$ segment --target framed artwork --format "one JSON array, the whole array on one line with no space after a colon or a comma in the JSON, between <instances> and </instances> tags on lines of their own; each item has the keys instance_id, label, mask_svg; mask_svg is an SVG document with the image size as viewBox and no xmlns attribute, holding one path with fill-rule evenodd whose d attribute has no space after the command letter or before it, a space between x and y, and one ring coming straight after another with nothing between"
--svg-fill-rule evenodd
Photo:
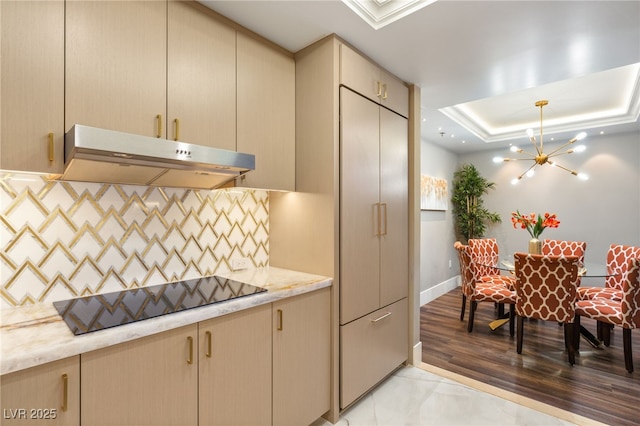
<instances>
[{"instance_id":1,"label":"framed artwork","mask_svg":"<svg viewBox=\"0 0 640 426\"><path fill-rule=\"evenodd\" d=\"M448 208L448 199L449 197L447 180L424 175L421 175L421 210L437 210L446 211Z\"/></svg>"}]
</instances>

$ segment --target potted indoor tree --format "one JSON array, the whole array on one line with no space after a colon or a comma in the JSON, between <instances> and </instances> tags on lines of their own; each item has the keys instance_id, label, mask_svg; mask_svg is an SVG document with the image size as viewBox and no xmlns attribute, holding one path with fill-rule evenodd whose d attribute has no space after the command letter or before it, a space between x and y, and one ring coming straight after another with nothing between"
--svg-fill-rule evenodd
<instances>
[{"instance_id":1,"label":"potted indoor tree","mask_svg":"<svg viewBox=\"0 0 640 426\"><path fill-rule=\"evenodd\" d=\"M500 223L501 221L499 214L490 212L483 206L482 196L487 193L489 189L495 189L495 183L489 181L480 174L473 164L464 164L454 173L452 197L453 212L455 220L456 235L467 241L473 238L479 238L483 237L486 230L486 223Z\"/></svg>"}]
</instances>

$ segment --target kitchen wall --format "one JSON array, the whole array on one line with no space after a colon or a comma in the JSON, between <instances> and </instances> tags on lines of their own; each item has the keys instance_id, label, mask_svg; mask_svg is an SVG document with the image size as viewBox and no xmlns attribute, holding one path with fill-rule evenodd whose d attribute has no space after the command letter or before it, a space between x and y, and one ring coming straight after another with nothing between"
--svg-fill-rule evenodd
<instances>
[{"instance_id":1,"label":"kitchen wall","mask_svg":"<svg viewBox=\"0 0 640 426\"><path fill-rule=\"evenodd\" d=\"M534 177L524 178L515 186L509 182L529 166L529 162L493 163L493 157L508 155L505 149L484 151L460 156L445 153L427 142L422 145L422 174L438 177L447 177L450 191L454 172L458 165L466 163L474 164L483 176L497 185L484 198L486 208L500 214L503 223L487 227L487 236L498 239L501 255L508 257L518 250L526 251L529 234L524 230L514 229L510 220L512 211L544 213L549 212L556 213L561 223L558 229L546 229L541 237L587 241L586 262L605 264L607 248L613 243L640 246L640 149L638 133L615 135L590 134L583 142L587 147L586 152L567 155L558 159L558 163L590 175L589 181L581 181L567 172L547 165L538 168ZM421 292L440 285L459 273L457 258L451 248L454 242L451 210L444 212L422 212ZM585 285L602 285L601 279L592 278L583 280ZM453 269L445 268L453 255ZM545 143L550 151L555 144Z\"/></svg>"},{"instance_id":2,"label":"kitchen wall","mask_svg":"<svg viewBox=\"0 0 640 426\"><path fill-rule=\"evenodd\" d=\"M72 182L54 182L35 174L0 173L0 308L69 298L204 276L230 270L232 259L249 257L251 267L267 266L269 261L269 197L267 191L229 189L210 191Z\"/></svg>"}]
</instances>

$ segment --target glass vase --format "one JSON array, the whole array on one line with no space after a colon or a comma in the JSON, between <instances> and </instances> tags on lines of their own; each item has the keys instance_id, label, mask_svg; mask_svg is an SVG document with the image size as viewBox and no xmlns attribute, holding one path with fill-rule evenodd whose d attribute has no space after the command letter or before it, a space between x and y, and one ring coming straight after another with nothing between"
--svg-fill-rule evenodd
<instances>
[{"instance_id":1,"label":"glass vase","mask_svg":"<svg viewBox=\"0 0 640 426\"><path fill-rule=\"evenodd\" d=\"M542 254L542 241L536 238L533 238L529 240L528 249L529 254L535 254L539 255Z\"/></svg>"}]
</instances>

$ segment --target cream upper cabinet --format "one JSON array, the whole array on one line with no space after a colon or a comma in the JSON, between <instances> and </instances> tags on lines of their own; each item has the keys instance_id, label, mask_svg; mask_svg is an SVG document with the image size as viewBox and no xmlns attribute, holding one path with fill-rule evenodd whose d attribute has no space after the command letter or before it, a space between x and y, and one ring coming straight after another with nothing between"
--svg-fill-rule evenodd
<instances>
[{"instance_id":1,"label":"cream upper cabinet","mask_svg":"<svg viewBox=\"0 0 640 426\"><path fill-rule=\"evenodd\" d=\"M101 1L67 0L66 6L65 85L65 132L75 124L79 124L150 136L165 137L167 95L167 3L163 1Z\"/></svg>"},{"instance_id":2,"label":"cream upper cabinet","mask_svg":"<svg viewBox=\"0 0 640 426\"><path fill-rule=\"evenodd\" d=\"M94 426L105 425L133 426L144 425L198 425L198 324L191 325L108 347L81 355L81 424Z\"/></svg>"},{"instance_id":3,"label":"cream upper cabinet","mask_svg":"<svg viewBox=\"0 0 640 426\"><path fill-rule=\"evenodd\" d=\"M295 187L295 63L293 57L280 50L265 44L238 31L237 48L237 121L237 151L256 155L256 169L236 181L236 186L294 191Z\"/></svg>"},{"instance_id":4,"label":"cream upper cabinet","mask_svg":"<svg viewBox=\"0 0 640 426\"><path fill-rule=\"evenodd\" d=\"M308 425L328 411L330 407L331 357L330 330L331 323L330 310L330 288L326 288L273 303L273 425Z\"/></svg>"},{"instance_id":5,"label":"cream upper cabinet","mask_svg":"<svg viewBox=\"0 0 640 426\"><path fill-rule=\"evenodd\" d=\"M0 381L2 389L1 395L2 425L62 425L67 426L80 425L80 379L79 356L74 356L1 376Z\"/></svg>"},{"instance_id":6,"label":"cream upper cabinet","mask_svg":"<svg viewBox=\"0 0 640 426\"><path fill-rule=\"evenodd\" d=\"M63 141L64 123L64 1L0 1L1 80L0 91L0 169L52 173L61 173L64 153Z\"/></svg>"},{"instance_id":7,"label":"cream upper cabinet","mask_svg":"<svg viewBox=\"0 0 640 426\"><path fill-rule=\"evenodd\" d=\"M176 1L168 1L168 33L167 92L167 138L205 146L209 146L236 151L236 31L188 3Z\"/></svg>"},{"instance_id":8,"label":"cream upper cabinet","mask_svg":"<svg viewBox=\"0 0 640 426\"><path fill-rule=\"evenodd\" d=\"M271 305L269 304L202 322L199 325L199 425L267 425L271 423L271 397L272 381L271 376L272 354L271 331Z\"/></svg>"},{"instance_id":9,"label":"cream upper cabinet","mask_svg":"<svg viewBox=\"0 0 640 426\"><path fill-rule=\"evenodd\" d=\"M347 46L343 44L340 47L340 82L348 87L374 101L379 103L405 117L408 117L409 100L408 89L399 79L383 70Z\"/></svg>"},{"instance_id":10,"label":"cream upper cabinet","mask_svg":"<svg viewBox=\"0 0 640 426\"><path fill-rule=\"evenodd\" d=\"M340 323L345 324L408 295L408 124L406 119L346 88L340 88L341 170L341 238L341 270L340 274L341 288Z\"/></svg>"}]
</instances>

